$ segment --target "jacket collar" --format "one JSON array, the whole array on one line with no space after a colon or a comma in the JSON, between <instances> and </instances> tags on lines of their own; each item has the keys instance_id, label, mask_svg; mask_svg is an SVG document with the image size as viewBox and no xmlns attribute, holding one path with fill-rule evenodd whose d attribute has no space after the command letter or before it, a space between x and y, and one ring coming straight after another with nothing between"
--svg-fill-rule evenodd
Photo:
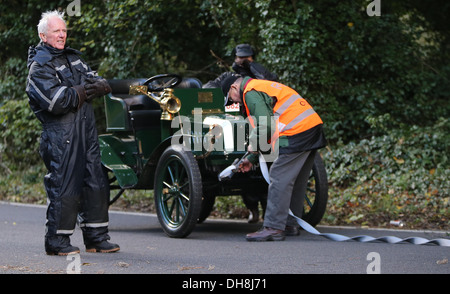
<instances>
[{"instance_id":1,"label":"jacket collar","mask_svg":"<svg viewBox=\"0 0 450 294\"><path fill-rule=\"evenodd\" d=\"M67 46L63 49L54 48L42 42L41 42L36 46L30 46L28 52L28 66L29 68L34 60L41 66L47 63L53 59L53 58L61 56L65 54L74 54L79 55L83 54L79 51L74 49Z\"/></svg>"}]
</instances>

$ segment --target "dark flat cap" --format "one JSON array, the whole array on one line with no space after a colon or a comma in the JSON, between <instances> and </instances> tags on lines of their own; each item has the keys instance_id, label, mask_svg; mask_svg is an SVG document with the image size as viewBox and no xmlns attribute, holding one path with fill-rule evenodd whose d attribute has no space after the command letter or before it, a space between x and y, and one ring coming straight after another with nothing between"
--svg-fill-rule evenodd
<instances>
[{"instance_id":1,"label":"dark flat cap","mask_svg":"<svg viewBox=\"0 0 450 294\"><path fill-rule=\"evenodd\" d=\"M236 52L236 56L241 57L253 56L254 54L252 47L248 44L240 44L235 47Z\"/></svg>"}]
</instances>

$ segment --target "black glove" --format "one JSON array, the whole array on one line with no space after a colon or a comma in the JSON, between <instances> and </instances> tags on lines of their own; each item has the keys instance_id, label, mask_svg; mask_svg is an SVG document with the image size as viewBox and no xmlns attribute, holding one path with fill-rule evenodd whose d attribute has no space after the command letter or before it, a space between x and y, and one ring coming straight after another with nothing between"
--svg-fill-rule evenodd
<instances>
[{"instance_id":1,"label":"black glove","mask_svg":"<svg viewBox=\"0 0 450 294\"><path fill-rule=\"evenodd\" d=\"M87 101L90 101L95 98L103 96L111 92L111 88L108 83L105 79L86 79L86 83L84 87L86 92L87 97Z\"/></svg>"},{"instance_id":2,"label":"black glove","mask_svg":"<svg viewBox=\"0 0 450 294\"><path fill-rule=\"evenodd\" d=\"M241 65L241 67L242 67L247 70L250 70L250 65L251 67L252 61L251 63L248 59L244 59Z\"/></svg>"},{"instance_id":3,"label":"black glove","mask_svg":"<svg viewBox=\"0 0 450 294\"><path fill-rule=\"evenodd\" d=\"M246 60L239 64L235 62L232 65L232 69L237 73L243 76L249 76L253 78L255 77L253 76L250 68L253 63L247 60Z\"/></svg>"}]
</instances>

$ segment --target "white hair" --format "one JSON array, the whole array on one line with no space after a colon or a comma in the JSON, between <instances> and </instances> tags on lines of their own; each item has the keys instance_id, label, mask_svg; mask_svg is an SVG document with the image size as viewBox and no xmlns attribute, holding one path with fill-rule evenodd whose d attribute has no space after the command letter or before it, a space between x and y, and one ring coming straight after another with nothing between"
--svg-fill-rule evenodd
<instances>
[{"instance_id":1,"label":"white hair","mask_svg":"<svg viewBox=\"0 0 450 294\"><path fill-rule=\"evenodd\" d=\"M41 33L46 34L48 30L48 20L53 17L57 17L63 21L65 24L64 16L64 12L60 12L60 11L55 10L53 11L49 11L42 13L41 18L38 25L37 25L39 37Z\"/></svg>"}]
</instances>

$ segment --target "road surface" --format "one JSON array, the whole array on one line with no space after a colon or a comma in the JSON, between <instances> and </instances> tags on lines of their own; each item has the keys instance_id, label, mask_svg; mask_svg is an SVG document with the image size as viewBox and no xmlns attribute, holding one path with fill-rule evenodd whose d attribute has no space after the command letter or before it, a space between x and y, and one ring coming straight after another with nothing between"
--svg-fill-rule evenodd
<instances>
[{"instance_id":1,"label":"road surface","mask_svg":"<svg viewBox=\"0 0 450 294\"><path fill-rule=\"evenodd\" d=\"M436 245L390 244L378 242L362 243L353 241L337 242L303 232L300 236L288 237L282 242L247 242L244 234L258 230L261 224L249 224L244 221L214 220L207 219L203 224L199 224L187 238L177 239L167 237L162 230L155 215L151 214L118 212L110 211L110 230L111 242L117 243L122 247L119 252L110 254L90 253L85 252L79 227L71 238L72 245L80 247L81 253L77 256L47 256L44 251L44 228L46 207L42 206L0 203L0 273L6 274L21 273L36 273L129 274L250 274L258 275L275 274L361 274L372 273L391 274L395 273L430 274L450 274L450 247L441 247ZM391 230L378 230L328 227L318 226L318 230L322 232L343 234L348 236L367 235L377 237L389 235L404 238L412 236L419 236L429 239L450 237L444 232L430 232Z\"/></svg>"}]
</instances>

